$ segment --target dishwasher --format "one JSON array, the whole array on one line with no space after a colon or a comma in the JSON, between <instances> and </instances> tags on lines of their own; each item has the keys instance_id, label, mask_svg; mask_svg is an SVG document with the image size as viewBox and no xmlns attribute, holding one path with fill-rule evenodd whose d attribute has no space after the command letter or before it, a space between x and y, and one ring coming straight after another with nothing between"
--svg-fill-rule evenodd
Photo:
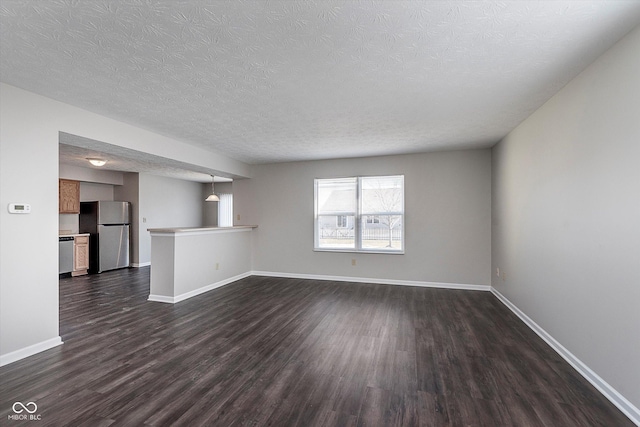
<instances>
[{"instance_id":1,"label":"dishwasher","mask_svg":"<svg viewBox=\"0 0 640 427\"><path fill-rule=\"evenodd\" d=\"M65 236L63 237L59 237L59 274L69 273L73 271L74 261L74 236Z\"/></svg>"}]
</instances>

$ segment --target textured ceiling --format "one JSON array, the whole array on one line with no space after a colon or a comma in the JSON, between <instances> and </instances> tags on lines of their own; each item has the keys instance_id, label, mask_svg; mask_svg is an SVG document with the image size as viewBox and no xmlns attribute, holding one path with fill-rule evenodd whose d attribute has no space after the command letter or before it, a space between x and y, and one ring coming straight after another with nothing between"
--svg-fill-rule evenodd
<instances>
[{"instance_id":1,"label":"textured ceiling","mask_svg":"<svg viewBox=\"0 0 640 427\"><path fill-rule=\"evenodd\" d=\"M393 154L492 146L640 21L640 1L336 1L322 0L246 1L50 0L46 1L2 0L0 7L0 77L4 82L250 163Z\"/></svg>"}]
</instances>

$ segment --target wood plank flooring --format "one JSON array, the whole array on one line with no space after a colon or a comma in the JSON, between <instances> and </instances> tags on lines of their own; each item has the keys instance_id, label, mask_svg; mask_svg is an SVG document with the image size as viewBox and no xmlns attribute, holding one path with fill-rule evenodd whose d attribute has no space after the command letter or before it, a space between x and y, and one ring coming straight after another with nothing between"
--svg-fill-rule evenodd
<instances>
[{"instance_id":1,"label":"wood plank flooring","mask_svg":"<svg viewBox=\"0 0 640 427\"><path fill-rule=\"evenodd\" d=\"M41 426L483 426L630 426L634 425L495 298L490 293L367 284L258 277L251 277L174 305L148 302L149 267L60 280L60 333L66 344L1 368L0 425L29 425L8 419L13 402L36 402L40 419L31 424Z\"/></svg>"}]
</instances>

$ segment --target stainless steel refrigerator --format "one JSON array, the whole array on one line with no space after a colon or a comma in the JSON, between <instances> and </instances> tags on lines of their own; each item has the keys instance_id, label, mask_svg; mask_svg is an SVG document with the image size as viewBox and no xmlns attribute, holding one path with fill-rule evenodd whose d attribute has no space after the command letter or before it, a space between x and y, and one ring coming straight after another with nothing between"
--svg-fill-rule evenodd
<instances>
[{"instance_id":1,"label":"stainless steel refrigerator","mask_svg":"<svg viewBox=\"0 0 640 427\"><path fill-rule=\"evenodd\" d=\"M89 272L96 273L130 266L130 203L117 201L96 201L94 202L81 202L79 228L80 233L90 233L90 243L89 247L90 259Z\"/></svg>"}]
</instances>

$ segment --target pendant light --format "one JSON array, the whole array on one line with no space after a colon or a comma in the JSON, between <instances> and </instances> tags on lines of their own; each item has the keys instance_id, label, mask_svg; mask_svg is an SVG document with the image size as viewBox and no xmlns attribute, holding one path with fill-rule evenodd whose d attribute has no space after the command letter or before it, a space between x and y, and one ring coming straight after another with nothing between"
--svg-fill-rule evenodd
<instances>
[{"instance_id":1,"label":"pendant light","mask_svg":"<svg viewBox=\"0 0 640 427\"><path fill-rule=\"evenodd\" d=\"M210 195L204 200L207 202L219 202L219 197L215 194L214 189L214 177L212 174L212 191Z\"/></svg>"}]
</instances>

